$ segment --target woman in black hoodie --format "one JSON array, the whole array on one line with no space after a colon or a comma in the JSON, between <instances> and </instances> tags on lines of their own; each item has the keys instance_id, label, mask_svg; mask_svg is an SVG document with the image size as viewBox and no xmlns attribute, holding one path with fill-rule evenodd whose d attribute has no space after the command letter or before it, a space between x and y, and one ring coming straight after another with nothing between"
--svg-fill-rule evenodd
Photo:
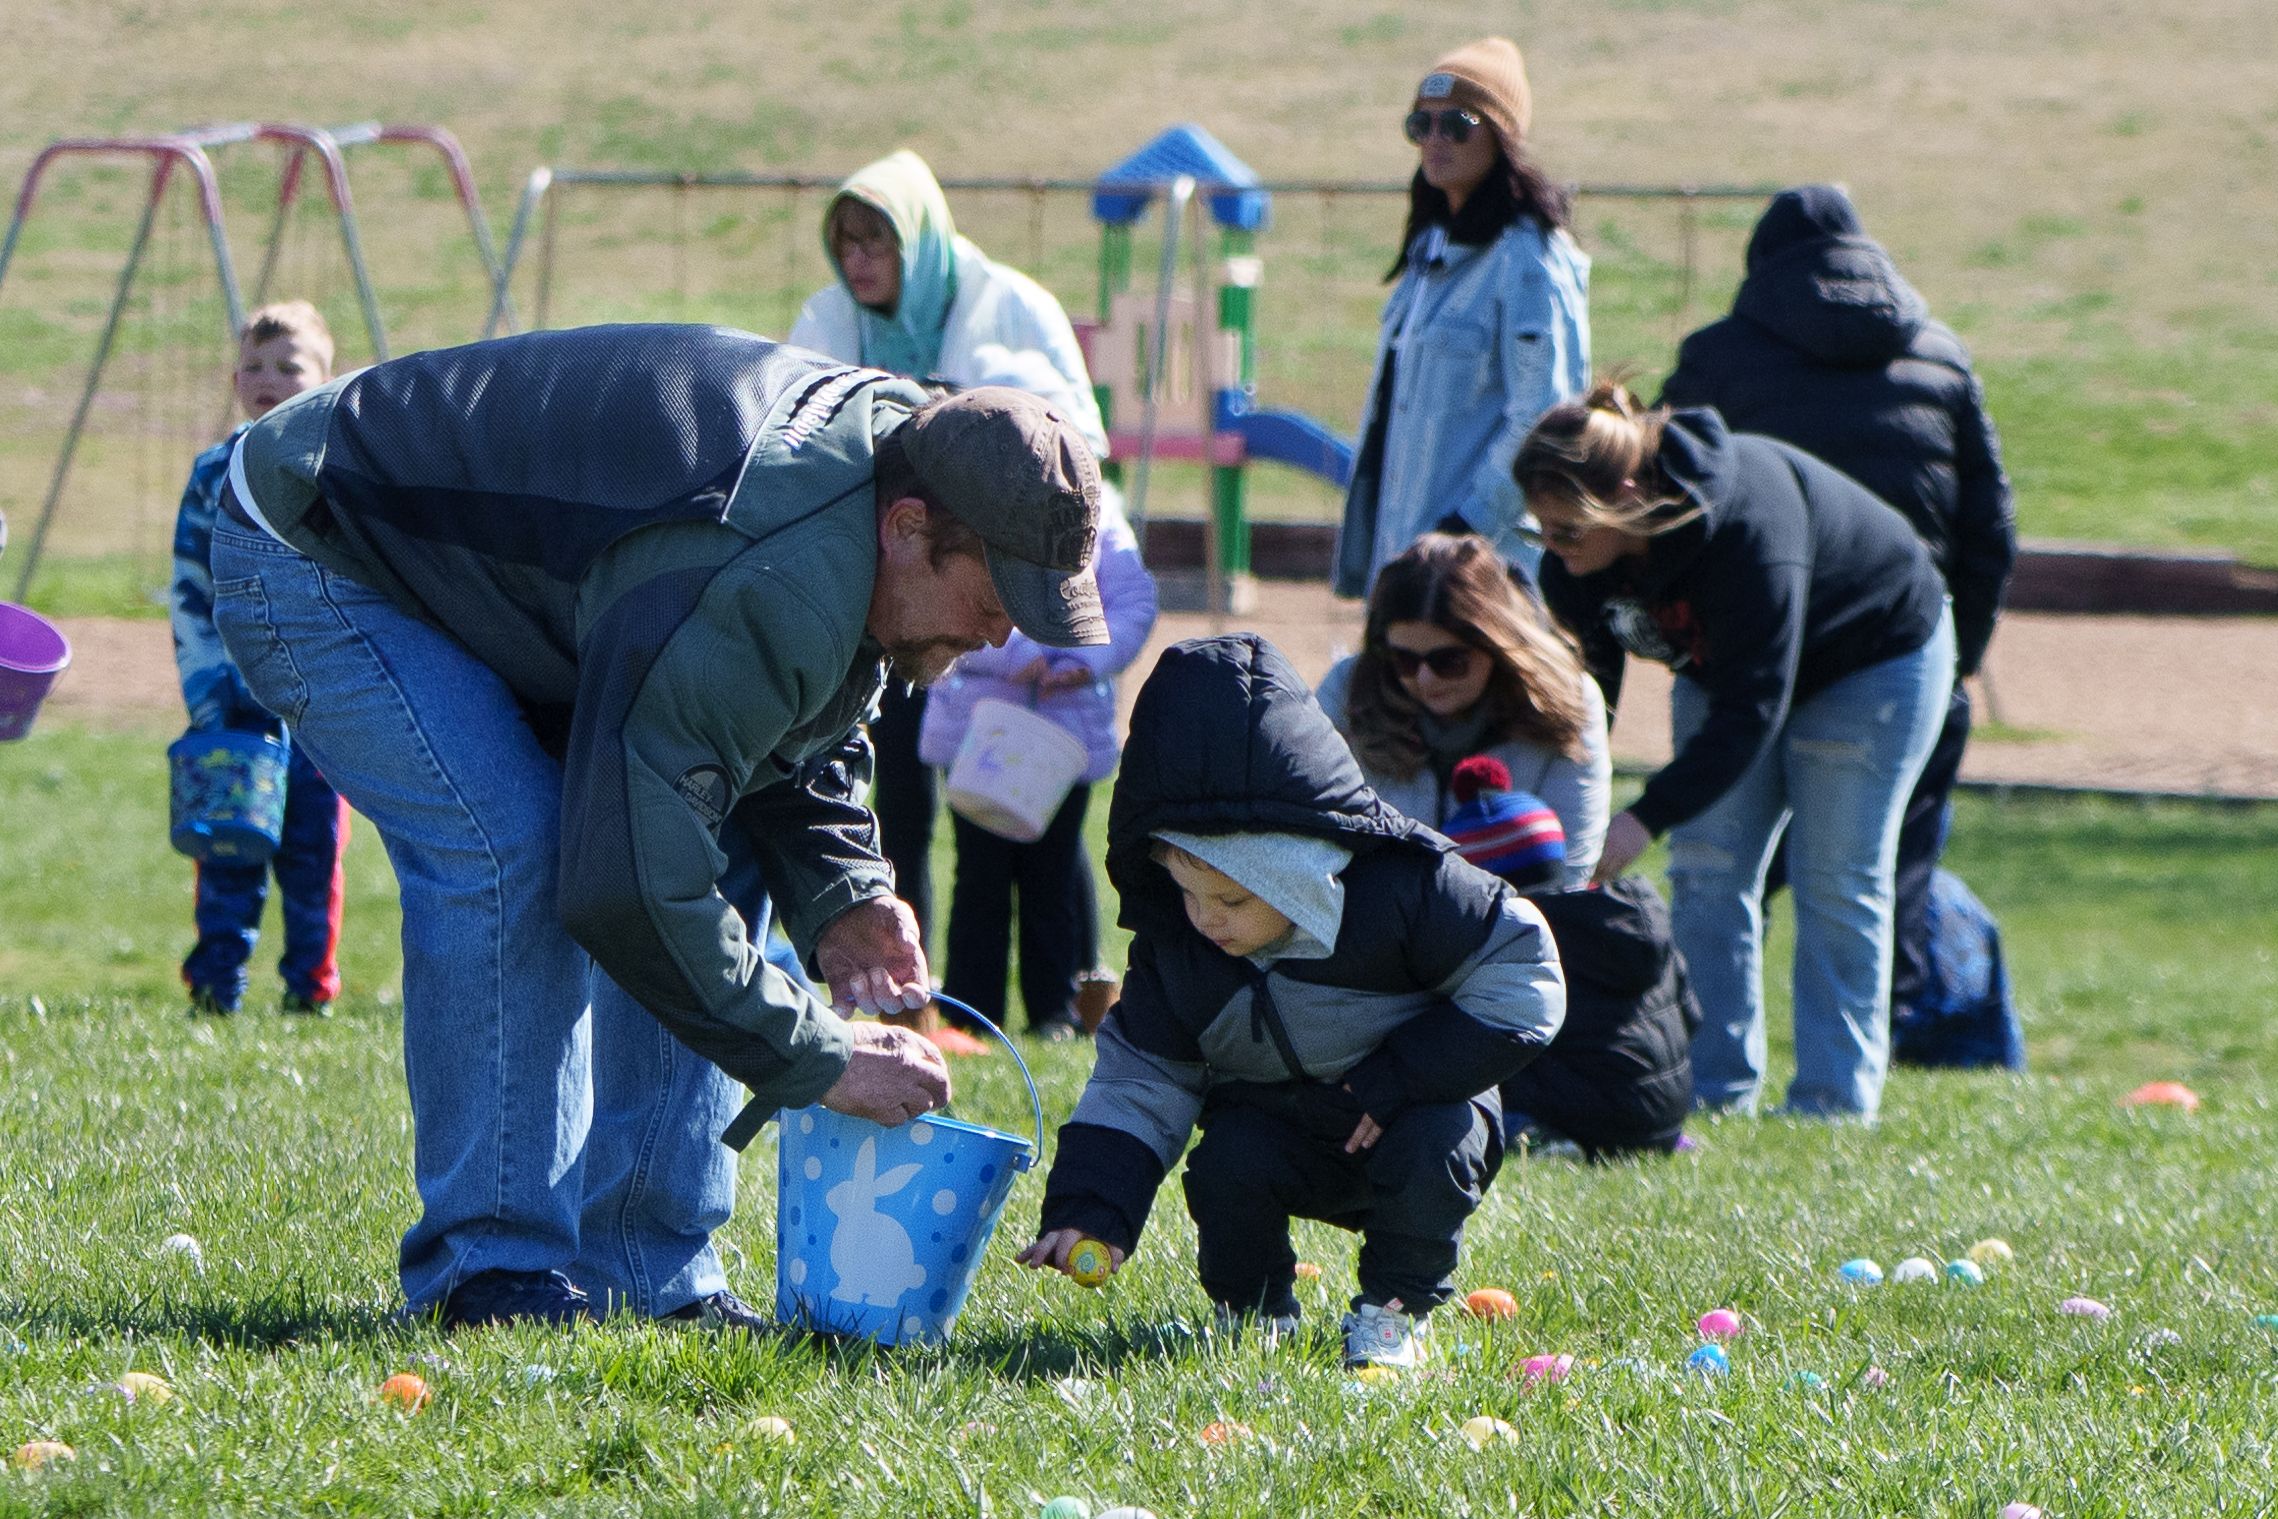
<instances>
[{"instance_id":1,"label":"woman in black hoodie","mask_svg":"<svg viewBox=\"0 0 2278 1519\"><path fill-rule=\"evenodd\" d=\"M1547 412L1521 447L1513 473L1541 525L1547 551L1541 585L1548 603L1580 636L1612 709L1626 652L1673 668L1675 756L1609 826L1596 877L1614 879L1660 834L1669 832L1674 934L1706 1016L1692 1047L1695 1101L1707 1108L1752 1107L1760 1093L1766 1054L1761 985L1762 885L1772 846L1786 825L1797 917L1794 986L1797 1073L1786 1100L1791 1112L1873 1117L1888 1064L1893 865L1900 814L1943 718L1954 669L1953 622L1937 572L1906 521L1862 486L1801 451L1764 437L1729 433L1715 411L1642 410L1619 385L1601 384L1585 399Z\"/></svg>"}]
</instances>

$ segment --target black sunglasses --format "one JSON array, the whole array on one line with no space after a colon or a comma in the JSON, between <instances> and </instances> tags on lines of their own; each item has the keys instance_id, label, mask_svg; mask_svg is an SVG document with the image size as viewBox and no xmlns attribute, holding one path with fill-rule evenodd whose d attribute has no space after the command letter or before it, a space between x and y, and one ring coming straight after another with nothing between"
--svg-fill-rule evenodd
<instances>
[{"instance_id":1,"label":"black sunglasses","mask_svg":"<svg viewBox=\"0 0 2278 1519\"><path fill-rule=\"evenodd\" d=\"M1405 135L1412 143L1421 144L1431 136L1435 128L1452 143L1460 145L1468 141L1473 130L1483 124L1477 115L1458 108L1448 108L1436 112L1420 109L1411 112L1403 121Z\"/></svg>"},{"instance_id":2,"label":"black sunglasses","mask_svg":"<svg viewBox=\"0 0 2278 1519\"><path fill-rule=\"evenodd\" d=\"M1388 646L1387 654L1396 674L1403 679L1414 679L1427 665L1437 678L1444 680L1461 679L1468 673L1478 650L1463 644L1443 645L1423 653L1395 646Z\"/></svg>"}]
</instances>

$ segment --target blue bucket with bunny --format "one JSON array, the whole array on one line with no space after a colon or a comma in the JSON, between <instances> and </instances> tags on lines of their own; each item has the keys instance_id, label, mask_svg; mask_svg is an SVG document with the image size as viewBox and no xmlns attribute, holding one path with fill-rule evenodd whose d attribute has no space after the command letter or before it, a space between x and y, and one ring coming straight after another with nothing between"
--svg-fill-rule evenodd
<instances>
[{"instance_id":1,"label":"blue bucket with bunny","mask_svg":"<svg viewBox=\"0 0 2278 1519\"><path fill-rule=\"evenodd\" d=\"M891 1128L815 1106L786 1112L781 1123L777 1225L777 1317L819 1331L868 1338L882 1345L931 1344L947 1339L961 1311L1017 1175L1031 1169L1043 1152L1043 1111L1035 1083L1018 1051L994 1024L955 999L939 998L975 1020L1009 1049L1028 1087L1036 1119L1033 1139L934 1114Z\"/></svg>"}]
</instances>

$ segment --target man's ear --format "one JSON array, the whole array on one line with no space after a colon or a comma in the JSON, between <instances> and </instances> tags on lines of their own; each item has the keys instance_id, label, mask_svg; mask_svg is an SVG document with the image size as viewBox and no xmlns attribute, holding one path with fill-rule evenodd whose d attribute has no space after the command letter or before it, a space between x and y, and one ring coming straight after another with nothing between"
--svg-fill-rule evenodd
<instances>
[{"instance_id":1,"label":"man's ear","mask_svg":"<svg viewBox=\"0 0 2278 1519\"><path fill-rule=\"evenodd\" d=\"M913 496L904 496L886 504L879 513L879 543L881 552L890 553L898 546L904 549L922 545L929 535L929 520L927 507L922 500Z\"/></svg>"}]
</instances>

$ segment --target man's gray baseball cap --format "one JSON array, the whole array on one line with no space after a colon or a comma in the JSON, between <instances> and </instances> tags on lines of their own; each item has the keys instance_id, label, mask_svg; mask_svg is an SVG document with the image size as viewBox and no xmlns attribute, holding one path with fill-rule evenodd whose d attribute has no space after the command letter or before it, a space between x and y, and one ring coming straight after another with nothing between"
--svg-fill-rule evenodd
<instances>
[{"instance_id":1,"label":"man's gray baseball cap","mask_svg":"<svg viewBox=\"0 0 2278 1519\"><path fill-rule=\"evenodd\" d=\"M907 458L932 498L981 537L988 571L1006 613L1021 632L1050 647L1104 645L1109 639L1095 576L1100 492L1099 466L1082 434L1035 394L1000 386L980 386L924 407L899 431Z\"/></svg>"}]
</instances>

